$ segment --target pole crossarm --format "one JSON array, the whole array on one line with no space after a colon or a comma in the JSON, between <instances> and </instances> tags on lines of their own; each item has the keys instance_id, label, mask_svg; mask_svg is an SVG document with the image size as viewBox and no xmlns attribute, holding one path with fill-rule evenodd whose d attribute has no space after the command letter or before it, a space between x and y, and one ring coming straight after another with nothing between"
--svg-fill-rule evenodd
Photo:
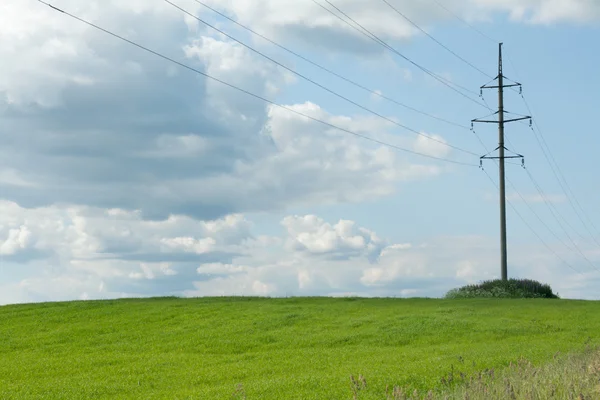
<instances>
[{"instance_id":1,"label":"pole crossarm","mask_svg":"<svg viewBox=\"0 0 600 400\"><path fill-rule=\"evenodd\" d=\"M489 83L502 80L502 83L499 82L499 84L495 85L486 84L480 87L480 97L483 96L483 90L486 89L497 89L502 90L505 88L519 87L519 94L522 95L522 84L518 82L515 82L511 84L504 84L504 80L507 79L504 75L499 75Z\"/></svg>"},{"instance_id":2,"label":"pole crossarm","mask_svg":"<svg viewBox=\"0 0 600 400\"><path fill-rule=\"evenodd\" d=\"M504 120L503 123L518 122L516 121L528 120L532 121L532 117L530 116L524 116L517 118ZM497 120L496 120L474 119L470 121L473 123L491 123L498 124L502 122L498 120ZM496 112L492 115L496 115L500 113L499 112ZM504 113L508 113L505 110Z\"/></svg>"},{"instance_id":3,"label":"pole crossarm","mask_svg":"<svg viewBox=\"0 0 600 400\"><path fill-rule=\"evenodd\" d=\"M530 120L530 122L532 121L532 117L530 116L526 116L518 118L517 118L505 120L504 122L507 123L520 121L525 120Z\"/></svg>"},{"instance_id":4,"label":"pole crossarm","mask_svg":"<svg viewBox=\"0 0 600 400\"><path fill-rule=\"evenodd\" d=\"M491 86L484 85L484 86L479 87L482 89L499 89L500 87L499 85ZM517 83L515 84L503 85L504 88L515 87L521 87L523 86L519 83Z\"/></svg>"},{"instance_id":5,"label":"pole crossarm","mask_svg":"<svg viewBox=\"0 0 600 400\"><path fill-rule=\"evenodd\" d=\"M485 120L475 119L470 122L475 123L492 123L496 124L500 123L499 121L495 120Z\"/></svg>"},{"instance_id":6,"label":"pole crossarm","mask_svg":"<svg viewBox=\"0 0 600 400\"><path fill-rule=\"evenodd\" d=\"M482 159L497 159L495 160L504 159L523 159L524 161L524 156L520 155L514 155L516 156L511 156L497 157L483 156L479 158Z\"/></svg>"},{"instance_id":7,"label":"pole crossarm","mask_svg":"<svg viewBox=\"0 0 600 400\"><path fill-rule=\"evenodd\" d=\"M521 159L521 165L524 169L525 165L525 156L521 154L513 152L503 145L502 148L507 152L512 153L512 155L494 156L489 155L501 149L500 145L497 148L490 152L480 157L480 168L483 168L483 160L494 160L517 159Z\"/></svg>"}]
</instances>

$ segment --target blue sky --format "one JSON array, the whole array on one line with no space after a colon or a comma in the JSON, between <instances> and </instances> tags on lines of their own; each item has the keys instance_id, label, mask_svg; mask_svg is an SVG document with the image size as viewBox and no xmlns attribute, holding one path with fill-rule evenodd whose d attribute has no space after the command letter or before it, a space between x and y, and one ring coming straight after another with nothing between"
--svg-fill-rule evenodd
<instances>
[{"instance_id":1,"label":"blue sky","mask_svg":"<svg viewBox=\"0 0 600 400\"><path fill-rule=\"evenodd\" d=\"M504 69L506 77L524 84L524 93L552 153L580 203L595 224L600 217L595 206L599 196L588 174L592 173L596 138L586 134L597 103L600 81L594 73L598 55L590 51L598 37L598 27L563 24L543 26L512 22L500 15L492 22L475 24L485 33L504 42ZM481 171L457 168L456 173L429 181L411 184L410 189L370 203L357 205L338 205L317 210L336 219L347 215L396 240L403 240L409 228L411 237L423 238L432 234L472 234L495 235L498 228L496 204L481 201L483 192L496 197L496 191ZM401 82L389 87L388 75L377 75L369 68L348 68L349 63L332 61L320 55L318 61L372 88L383 89L385 95L409 102L411 106L466 125L470 124L469 120L489 114L486 110L473 105L446 87L423 87L424 73L399 58L398 66L409 69L418 82ZM418 63L439 72L450 72L461 85L476 91L488 80L454 57L424 35L396 47ZM431 31L432 35L471 62L495 76L498 64L498 47L455 19ZM526 156L526 165L549 197L564 195L529 126L507 125L506 136L516 146L514 150ZM453 144L484 154L479 142L470 133L402 109L393 104L378 101L375 107L368 94L362 94L362 102L389 115L402 115L402 121L413 128L442 134ZM323 94L320 90L308 85L305 90L291 91L283 96L283 102L298 101L313 93L318 102L341 112L348 109L344 102ZM523 195L536 195L536 190L522 169L512 165L507 167L508 176ZM517 241L537 239L511 212L510 237ZM497 130L495 126L475 125L476 130L490 150L497 146ZM528 111L520 96L508 91L505 106L507 110L528 115ZM582 232L586 232L566 200L558 209ZM518 208L544 237L549 234L525 205L519 204ZM338 80L334 89L360 97L361 92ZM497 91L487 90L483 93L491 107L497 107ZM496 180L497 168L488 160L483 166ZM316 69L310 75L326 82L332 78ZM546 204L534 204L535 210L544 216L549 213ZM476 159L467 157L462 160L478 163ZM557 222L553 227L560 232L560 226ZM309 209L300 209L297 213L306 213Z\"/></svg>"},{"instance_id":2,"label":"blue sky","mask_svg":"<svg viewBox=\"0 0 600 400\"><path fill-rule=\"evenodd\" d=\"M2 161L0 165L0 292L0 303L163 295L290 295L438 296L455 286L498 276L498 192L480 168L450 164L408 154L307 121L145 53L35 2L5 2L0 19L0 56L9 61L0 67ZM442 3L489 36L505 42L505 76L523 84L524 94L546 142L587 218L600 228L599 195L594 184L599 139L593 132L600 82L595 71L599 55L592 51L599 37L600 6L577 0L558 8L552 1L479 1ZM477 165L479 157L453 150L389 123L311 84L203 26L162 1L90 3L56 0L54 5L244 89L326 121L394 145ZM281 0L208 2L232 17L327 68L415 108L464 125L490 112L431 79L412 65L362 37L308 0L291 7ZM556 220L522 167L507 165L509 199L536 234L509 208L509 275L546 281L567 298L599 299L596 284L600 277L599 231L592 237L574 212L528 125L507 125L510 148L526 156L526 166L563 219ZM366 93L278 49L189 0L176 3L218 25L222 30L353 101L424 134L481 155L486 153L473 133L402 108ZM334 3L418 64L476 92L490 80L444 50L377 1L339 0ZM437 6L396 0L394 4L452 50L494 77L497 72L498 47ZM497 146L497 129L491 125L476 125L476 131L490 151ZM507 92L506 110L529 114L521 96ZM497 181L497 167L488 160L484 169ZM497 92L484 91L487 102L495 108ZM527 201L526 205L517 195L511 183Z\"/></svg>"}]
</instances>

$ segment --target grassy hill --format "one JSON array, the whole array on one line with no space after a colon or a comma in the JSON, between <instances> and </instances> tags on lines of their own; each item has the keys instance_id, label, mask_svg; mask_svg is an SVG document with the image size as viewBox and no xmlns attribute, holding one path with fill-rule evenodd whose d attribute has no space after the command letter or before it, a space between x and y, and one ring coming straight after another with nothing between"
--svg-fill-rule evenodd
<instances>
[{"instance_id":1,"label":"grassy hill","mask_svg":"<svg viewBox=\"0 0 600 400\"><path fill-rule=\"evenodd\" d=\"M0 399L85 399L89 398L176 399L226 399L246 397L250 399L352 399L350 376L364 375L369 386L360 399L385 399L386 386L398 385L412 389L434 389L441 386L440 380L452 370L471 373L491 368L502 368L524 356L536 365L549 362L557 352L580 351L588 338L596 339L600 330L600 303L556 300L516 300L338 299L316 298L268 299L245 298L191 299L162 298L158 299L57 303L0 307Z\"/></svg>"}]
</instances>

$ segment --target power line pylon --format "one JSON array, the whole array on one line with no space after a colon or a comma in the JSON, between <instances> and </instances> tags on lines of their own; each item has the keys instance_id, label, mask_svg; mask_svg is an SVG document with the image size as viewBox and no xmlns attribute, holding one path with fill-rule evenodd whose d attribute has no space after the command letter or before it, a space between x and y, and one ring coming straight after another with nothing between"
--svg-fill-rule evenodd
<instances>
[{"instance_id":1,"label":"power line pylon","mask_svg":"<svg viewBox=\"0 0 600 400\"><path fill-rule=\"evenodd\" d=\"M517 82L509 84L505 84L503 80L507 79L503 74L502 45L500 42L499 49L498 76L491 82L497 82L497 84L488 84L480 87L482 96L483 89L498 89L498 111L491 115L498 115L498 120L476 119L472 120L472 124L477 123L485 123L498 124L499 130L499 146L493 151L498 151L498 156L490 156L491 152L479 158L481 167L484 159L491 159L499 161L499 178L500 200L500 230L501 252L501 276L503 281L508 280L507 255L507 238L506 215L506 199L505 176L505 160L508 159L520 158L524 164L524 156L515 153L507 156L505 152L513 153L506 148L504 136L505 124L507 123L525 120L532 120L531 116L524 116L511 119L505 119L506 112L504 108L504 88L517 87L522 91L522 85Z\"/></svg>"}]
</instances>

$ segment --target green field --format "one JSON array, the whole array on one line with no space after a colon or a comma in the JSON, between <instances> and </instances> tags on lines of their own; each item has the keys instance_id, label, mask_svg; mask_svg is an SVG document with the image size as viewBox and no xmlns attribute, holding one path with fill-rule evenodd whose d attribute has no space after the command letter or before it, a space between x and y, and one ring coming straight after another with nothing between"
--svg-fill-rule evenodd
<instances>
[{"instance_id":1,"label":"green field","mask_svg":"<svg viewBox=\"0 0 600 400\"><path fill-rule=\"evenodd\" d=\"M244 298L192 299L158 299L57 303L0 307L0 399L86 399L90 398L181 399L231 399L240 383L248 399L352 399L350 375L366 377L368 388L359 398L384 399L387 385L431 390L440 387L440 379L454 369L468 374L488 368L502 368L523 356L537 365L551 361L556 352L580 351L586 341L596 342L600 332L600 302L549 300L519 300L337 299L315 298L267 299Z\"/></svg>"}]
</instances>

